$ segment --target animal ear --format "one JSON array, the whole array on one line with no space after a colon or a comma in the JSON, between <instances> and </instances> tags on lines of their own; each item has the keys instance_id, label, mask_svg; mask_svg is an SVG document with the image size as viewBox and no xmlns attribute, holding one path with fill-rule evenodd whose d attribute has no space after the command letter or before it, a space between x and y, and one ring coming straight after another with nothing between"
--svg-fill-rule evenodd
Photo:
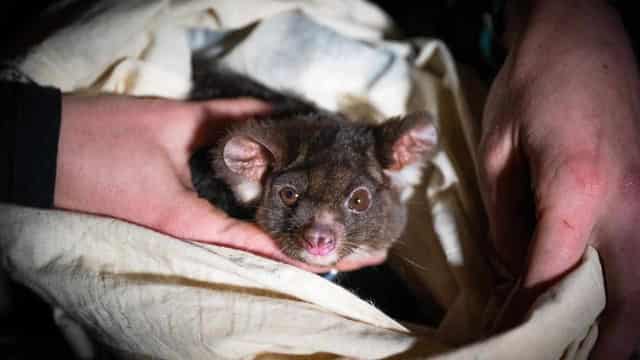
<instances>
[{"instance_id":1,"label":"animal ear","mask_svg":"<svg viewBox=\"0 0 640 360\"><path fill-rule=\"evenodd\" d=\"M432 117L426 112L417 112L402 117L390 119L376 129L377 142L379 155L383 168L393 188L400 192L403 201L410 197L414 186L420 183L423 168L428 160L435 154L438 143L438 134Z\"/></svg>"},{"instance_id":2,"label":"animal ear","mask_svg":"<svg viewBox=\"0 0 640 360\"><path fill-rule=\"evenodd\" d=\"M250 137L244 136L234 136L227 141L224 145L222 153L224 163L229 170L241 177L249 181L260 182L263 176L266 172L272 160L272 156L265 146Z\"/></svg>"},{"instance_id":3,"label":"animal ear","mask_svg":"<svg viewBox=\"0 0 640 360\"><path fill-rule=\"evenodd\" d=\"M273 168L275 155L266 144L251 136L236 134L232 135L223 141L218 148L214 149L212 153L214 173L226 183L234 193L235 197L242 203L249 203L259 198L262 193L262 187L265 176L272 166Z\"/></svg>"}]
</instances>

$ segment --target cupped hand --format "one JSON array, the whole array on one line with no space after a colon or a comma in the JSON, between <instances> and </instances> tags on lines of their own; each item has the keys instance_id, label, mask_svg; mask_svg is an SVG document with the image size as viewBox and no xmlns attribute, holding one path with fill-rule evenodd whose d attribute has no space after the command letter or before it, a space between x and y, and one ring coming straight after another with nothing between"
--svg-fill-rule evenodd
<instances>
[{"instance_id":1,"label":"cupped hand","mask_svg":"<svg viewBox=\"0 0 640 360\"><path fill-rule=\"evenodd\" d=\"M533 1L534 5L522 33L512 45L509 55L492 86L486 106L482 127L480 178L496 256L511 273L522 278L521 286L507 311L506 321L520 319L540 292L577 265L589 243L599 250L606 280L607 305L602 317L597 345L592 356L596 358L626 359L640 343L640 267L637 260L640 256L640 85L636 63L619 20L611 9L597 1L584 1L578 5L564 1L557 2Z\"/></svg>"},{"instance_id":2,"label":"cupped hand","mask_svg":"<svg viewBox=\"0 0 640 360\"><path fill-rule=\"evenodd\" d=\"M313 271L326 271L327 269L312 267L289 258L282 253L271 238L254 225L231 218L196 195L192 186L188 162L191 155L197 148L214 142L233 121L240 121L255 115L268 113L270 108L267 104L251 99L214 100L205 102L188 102L103 95L99 96L64 96L63 100L54 205L59 208L114 217L180 238L227 246L286 262ZM366 259L355 262L346 262L337 266L343 270L356 268L381 261L378 259Z\"/></svg>"}]
</instances>

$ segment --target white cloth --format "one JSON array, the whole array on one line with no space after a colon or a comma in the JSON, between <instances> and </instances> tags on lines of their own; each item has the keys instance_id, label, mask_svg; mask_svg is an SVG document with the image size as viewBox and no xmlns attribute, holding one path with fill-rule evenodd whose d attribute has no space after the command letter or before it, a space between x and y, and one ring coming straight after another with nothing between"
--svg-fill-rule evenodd
<instances>
[{"instance_id":1,"label":"white cloth","mask_svg":"<svg viewBox=\"0 0 640 360\"><path fill-rule=\"evenodd\" d=\"M495 312L491 296L494 284L487 263L478 247L482 238L482 210L474 175L474 151L479 135L465 102L454 62L445 46L437 40L420 40L420 53L413 59L408 44L382 41L391 23L381 11L364 1L205 0L103 1L85 16L52 35L29 53L19 67L41 84L55 85L65 91L111 92L181 98L188 93L190 82L188 31L243 29L244 36L227 51L221 60L238 71L246 72L272 86L292 89L331 109L346 109L359 102L386 116L426 108L436 116L444 144L411 203L409 228L392 260L415 286L427 290L448 312L438 329L409 330L373 307L339 287L312 274L239 251L181 241L117 220L56 211L45 211L6 205L0 206L0 252L4 266L12 277L32 288L99 339L126 353L172 359L229 358L269 358L284 354L326 353L328 357L381 358L396 354L401 358L435 354L442 359L586 358L597 334L596 318L605 305L603 280L596 252L591 249L580 266L541 297L527 322L510 332L472 344L480 339L487 316Z\"/></svg>"}]
</instances>

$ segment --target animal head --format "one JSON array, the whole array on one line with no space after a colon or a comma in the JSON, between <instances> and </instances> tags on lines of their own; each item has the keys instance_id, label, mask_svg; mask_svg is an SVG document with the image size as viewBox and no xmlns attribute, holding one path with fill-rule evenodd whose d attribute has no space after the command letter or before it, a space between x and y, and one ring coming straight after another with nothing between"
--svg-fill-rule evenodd
<instances>
[{"instance_id":1,"label":"animal head","mask_svg":"<svg viewBox=\"0 0 640 360\"><path fill-rule=\"evenodd\" d=\"M428 114L422 112L391 119L381 125L369 126L355 124L325 115L308 116L287 120L252 122L234 130L213 149L214 173L229 185L238 200L247 206L256 206L256 222L279 243L281 250L291 257L311 264L329 266L348 256L366 256L385 252L401 234L406 224L406 201L420 180L423 168L436 149L438 138L435 126Z\"/></svg>"}]
</instances>

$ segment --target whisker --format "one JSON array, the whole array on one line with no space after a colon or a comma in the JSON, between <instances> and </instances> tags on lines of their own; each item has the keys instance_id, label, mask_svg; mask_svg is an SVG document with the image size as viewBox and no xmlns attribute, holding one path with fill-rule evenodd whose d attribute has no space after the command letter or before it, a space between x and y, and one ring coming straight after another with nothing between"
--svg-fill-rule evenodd
<instances>
[{"instance_id":1,"label":"whisker","mask_svg":"<svg viewBox=\"0 0 640 360\"><path fill-rule=\"evenodd\" d=\"M420 270L427 272L431 271L431 270L419 264L413 260L409 259L410 258L400 256L396 256L397 258L402 260L406 262L408 264Z\"/></svg>"}]
</instances>

